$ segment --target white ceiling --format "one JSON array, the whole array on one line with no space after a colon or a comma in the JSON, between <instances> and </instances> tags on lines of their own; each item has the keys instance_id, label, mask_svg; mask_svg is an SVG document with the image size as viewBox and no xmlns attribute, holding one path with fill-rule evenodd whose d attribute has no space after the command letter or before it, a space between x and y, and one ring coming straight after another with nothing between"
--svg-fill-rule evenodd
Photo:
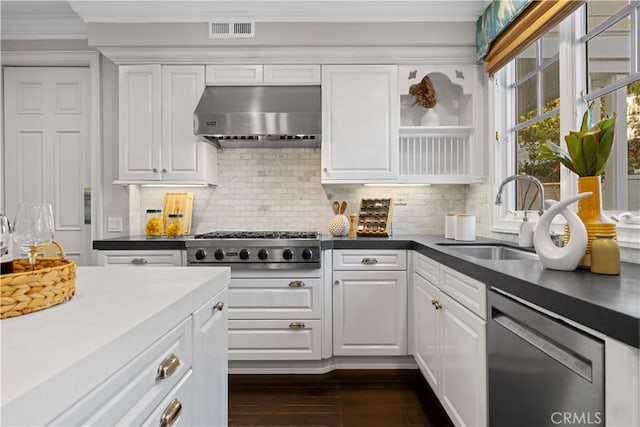
<instances>
[{"instance_id":1,"label":"white ceiling","mask_svg":"<svg viewBox=\"0 0 640 427\"><path fill-rule=\"evenodd\" d=\"M415 0L411 1L393 0L278 0L260 0L246 1L242 0L156 1L95 0L91 1L54 1L2 0L0 4L1 9L2 39L9 39L86 38L87 23L150 23L173 22L202 22L239 19L261 22L474 22L488 4L490 0Z\"/></svg>"}]
</instances>

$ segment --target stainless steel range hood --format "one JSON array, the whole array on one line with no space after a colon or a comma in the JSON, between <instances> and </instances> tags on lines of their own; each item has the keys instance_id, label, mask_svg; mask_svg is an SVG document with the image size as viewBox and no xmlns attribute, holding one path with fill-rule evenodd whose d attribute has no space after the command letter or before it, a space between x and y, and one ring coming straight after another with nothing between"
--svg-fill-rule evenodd
<instances>
[{"instance_id":1,"label":"stainless steel range hood","mask_svg":"<svg viewBox=\"0 0 640 427\"><path fill-rule=\"evenodd\" d=\"M320 86L207 86L196 108L194 115L194 133L206 139L221 148L232 147L273 148L292 147L296 148L307 147L319 147L321 140L321 95Z\"/></svg>"}]
</instances>

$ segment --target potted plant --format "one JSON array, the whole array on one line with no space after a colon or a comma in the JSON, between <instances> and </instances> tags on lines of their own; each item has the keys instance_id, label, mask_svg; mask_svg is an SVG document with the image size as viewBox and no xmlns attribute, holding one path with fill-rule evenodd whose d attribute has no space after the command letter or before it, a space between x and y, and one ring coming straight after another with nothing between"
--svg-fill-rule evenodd
<instances>
[{"instance_id":1,"label":"potted plant","mask_svg":"<svg viewBox=\"0 0 640 427\"><path fill-rule=\"evenodd\" d=\"M436 91L435 90L431 80L428 75L425 75L420 82L410 86L409 91L410 95L415 98L415 104L419 105L427 110L421 119L421 126L435 126L439 125L439 117L433 110L437 103Z\"/></svg>"},{"instance_id":2,"label":"potted plant","mask_svg":"<svg viewBox=\"0 0 640 427\"><path fill-rule=\"evenodd\" d=\"M606 118L593 125L593 114L594 102L591 102L583 116L581 127L579 131L571 131L565 138L567 149L566 151L558 145L553 143L545 143L539 148L538 159L551 159L556 160L573 172L578 175L578 193L592 191L593 195L578 202L578 215L587 228L588 238L588 244L585 256L580 263L580 267L591 267L591 244L597 234L615 234L615 222L605 216L602 212L601 189L601 177L605 170L607 162L611 152L615 129L616 115L610 118ZM565 227L565 241L569 240L569 230Z\"/></svg>"}]
</instances>

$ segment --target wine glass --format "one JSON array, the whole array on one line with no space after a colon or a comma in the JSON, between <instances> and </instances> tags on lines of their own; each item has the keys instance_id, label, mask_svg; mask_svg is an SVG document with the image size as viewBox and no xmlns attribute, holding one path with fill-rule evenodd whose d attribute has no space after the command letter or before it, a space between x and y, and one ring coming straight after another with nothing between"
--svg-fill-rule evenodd
<instances>
[{"instance_id":1,"label":"wine glass","mask_svg":"<svg viewBox=\"0 0 640 427\"><path fill-rule=\"evenodd\" d=\"M16 243L19 248L28 253L29 261L33 267L36 263L36 254L39 248L50 243L53 239L54 224L51 203L28 203L24 202L19 204L14 223L14 238Z\"/></svg>"},{"instance_id":2,"label":"wine glass","mask_svg":"<svg viewBox=\"0 0 640 427\"><path fill-rule=\"evenodd\" d=\"M8 219L2 214L0 214L0 274L6 274L12 272L12 261L14 261L10 258L11 252L11 242L10 225Z\"/></svg>"}]
</instances>

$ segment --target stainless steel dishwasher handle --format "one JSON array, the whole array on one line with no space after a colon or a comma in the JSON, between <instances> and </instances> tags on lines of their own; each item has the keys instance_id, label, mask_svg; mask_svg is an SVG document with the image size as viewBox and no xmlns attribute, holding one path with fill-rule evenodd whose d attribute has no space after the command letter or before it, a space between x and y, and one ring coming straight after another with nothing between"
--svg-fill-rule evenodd
<instances>
[{"instance_id":1,"label":"stainless steel dishwasher handle","mask_svg":"<svg viewBox=\"0 0 640 427\"><path fill-rule=\"evenodd\" d=\"M567 351L548 339L541 333L520 323L503 313L494 315L493 320L536 348L566 367L587 380L591 382L593 373L592 364L571 354Z\"/></svg>"}]
</instances>

